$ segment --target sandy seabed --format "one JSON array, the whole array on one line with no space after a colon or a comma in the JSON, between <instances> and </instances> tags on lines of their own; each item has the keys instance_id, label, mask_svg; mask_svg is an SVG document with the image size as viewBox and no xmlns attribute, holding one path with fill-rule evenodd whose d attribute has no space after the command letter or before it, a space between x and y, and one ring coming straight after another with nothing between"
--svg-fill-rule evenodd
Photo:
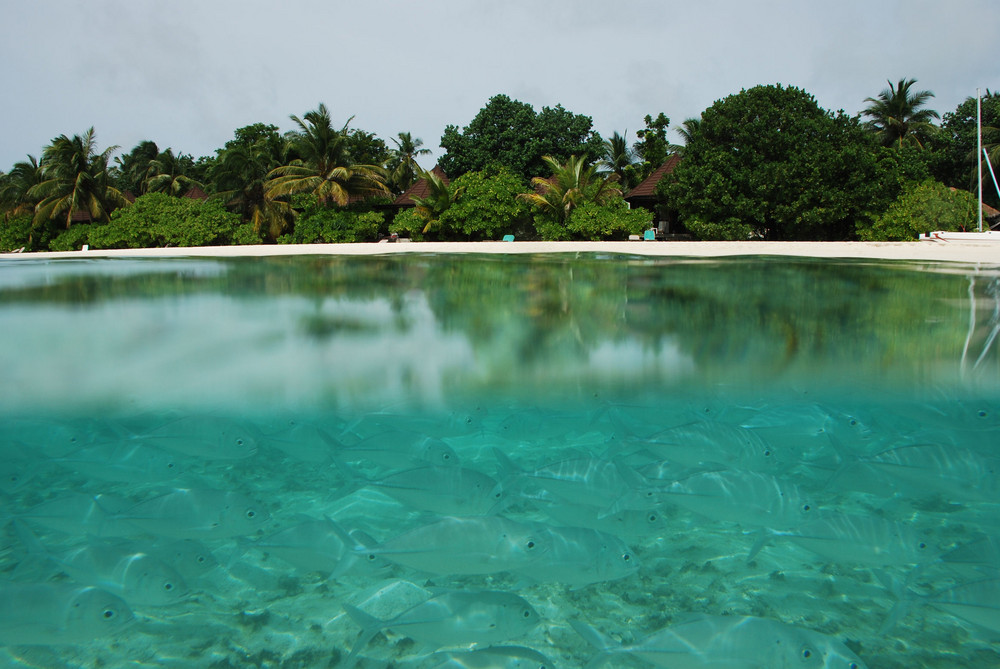
<instances>
[{"instance_id":1,"label":"sandy seabed","mask_svg":"<svg viewBox=\"0 0 1000 669\"><path fill-rule=\"evenodd\" d=\"M269 245L101 250L12 254L0 254L0 258L40 259L106 257L253 257L295 255L334 255L355 256L397 253L427 253L538 254L571 253L614 254L659 257L707 258L741 256L787 256L827 258L898 260L1000 264L1000 243L967 241L867 242L659 242L633 241L608 242L438 242Z\"/></svg>"}]
</instances>

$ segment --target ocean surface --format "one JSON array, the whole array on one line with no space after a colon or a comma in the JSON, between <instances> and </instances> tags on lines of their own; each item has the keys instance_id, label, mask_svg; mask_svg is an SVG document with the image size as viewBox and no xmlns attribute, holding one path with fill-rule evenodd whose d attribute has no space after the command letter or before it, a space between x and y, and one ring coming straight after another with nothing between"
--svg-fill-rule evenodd
<instances>
[{"instance_id":1,"label":"ocean surface","mask_svg":"<svg viewBox=\"0 0 1000 669\"><path fill-rule=\"evenodd\" d=\"M592 254L511 256L406 254L369 257L0 260L0 667L389 668L777 667L976 668L1000 664L1000 266L761 257L692 260Z\"/></svg>"}]
</instances>

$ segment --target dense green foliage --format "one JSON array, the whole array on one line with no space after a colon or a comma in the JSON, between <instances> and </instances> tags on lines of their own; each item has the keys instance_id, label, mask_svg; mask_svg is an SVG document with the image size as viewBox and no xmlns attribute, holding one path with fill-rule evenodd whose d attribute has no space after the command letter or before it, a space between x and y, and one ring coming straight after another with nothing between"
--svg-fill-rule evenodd
<instances>
[{"instance_id":1,"label":"dense green foliage","mask_svg":"<svg viewBox=\"0 0 1000 669\"><path fill-rule=\"evenodd\" d=\"M912 240L924 233L936 230L954 231L976 229L978 218L976 213L977 199L966 191L954 190L934 180L928 180L919 183L913 182L907 185L894 203L869 228L859 229L858 237L865 241L903 241Z\"/></svg>"},{"instance_id":2,"label":"dense green foliage","mask_svg":"<svg viewBox=\"0 0 1000 669\"><path fill-rule=\"evenodd\" d=\"M592 118L571 113L558 104L555 108L545 107L537 114L529 104L513 100L505 95L495 95L469 124L460 130L454 125L447 126L441 139L441 145L447 152L438 162L450 177L455 178L469 171L479 171L491 166L503 166L526 181L548 172L543 157L550 155L562 161L574 154L586 156L590 163L599 159L603 151L603 142L600 136L592 130Z\"/></svg>"},{"instance_id":3,"label":"dense green foliage","mask_svg":"<svg viewBox=\"0 0 1000 669\"><path fill-rule=\"evenodd\" d=\"M614 132L606 143L592 129L592 118L567 111L560 104L540 110L504 95L495 95L466 127L448 126L443 133L441 166L454 182L433 183L416 208L397 212L384 206L426 174L416 160L427 153L422 140L402 131L388 144L371 132L333 123L325 104L292 120L295 129L283 134L275 124L255 123L242 127L213 155L196 158L146 139L110 162L115 147L98 149L93 128L81 135L55 137L37 160L31 155L0 175L0 249L75 249L88 241L92 225L98 239L113 232L108 220L134 196L160 193L172 197L208 197L245 225L220 235L230 243L375 240L389 229L414 239L479 240L513 234L520 239L599 239L631 234L645 214L627 211L615 201L671 156L682 158L672 175L658 184L655 207L661 216L702 239L834 240L908 238L925 227L949 227L951 219L927 203L961 197L924 184L930 176L945 186L976 192L976 100L971 97L940 118L929 106L933 93L915 90L915 79L902 79L869 99L859 117L827 112L805 90L761 85L727 97L676 129L683 145L672 145L667 138L670 121L666 114L647 115L631 148L624 133ZM218 238L211 225L199 223L187 230L168 207L159 207L156 222L145 200L144 220L155 233L122 229L112 244L189 244ZM1000 94L987 92L983 99L983 143L996 165L1000 158ZM1000 200L988 171L983 171L984 201L999 208ZM552 172L547 155L565 174L525 183ZM609 200L587 192L593 183L608 191ZM905 183L907 197L897 201Z\"/></svg>"},{"instance_id":4,"label":"dense green foliage","mask_svg":"<svg viewBox=\"0 0 1000 669\"><path fill-rule=\"evenodd\" d=\"M899 192L898 163L883 152L856 119L822 110L810 94L793 87L759 86L721 100L704 112L671 179L659 182L659 193L677 210L682 222L701 239L834 240L853 239L857 223L869 221L883 211Z\"/></svg>"},{"instance_id":5,"label":"dense green foliage","mask_svg":"<svg viewBox=\"0 0 1000 669\"><path fill-rule=\"evenodd\" d=\"M88 243L95 249L115 248L184 247L232 244L241 224L239 216L226 210L220 201L203 202L186 198L177 198L161 193L151 193L140 197L129 207L117 210L108 224L96 224L89 227ZM246 239L246 232L242 230L240 238Z\"/></svg>"}]
</instances>

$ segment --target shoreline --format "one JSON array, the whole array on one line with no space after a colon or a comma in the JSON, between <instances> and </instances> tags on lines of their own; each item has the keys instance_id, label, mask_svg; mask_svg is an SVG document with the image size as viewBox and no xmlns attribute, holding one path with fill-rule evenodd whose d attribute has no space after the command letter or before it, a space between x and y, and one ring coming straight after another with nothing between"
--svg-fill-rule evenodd
<instances>
[{"instance_id":1,"label":"shoreline","mask_svg":"<svg viewBox=\"0 0 1000 669\"><path fill-rule=\"evenodd\" d=\"M716 242L615 241L589 242L516 242L489 241L485 242L430 242L262 245L94 250L63 252L36 252L0 254L0 259L81 259L94 258L263 257L297 255L364 256L400 253L477 253L498 255L572 253L608 253L652 257L707 258L743 256L782 256L839 259L898 260L979 263L1000 266L1000 245L992 243L929 241L903 242L776 242L754 241Z\"/></svg>"}]
</instances>

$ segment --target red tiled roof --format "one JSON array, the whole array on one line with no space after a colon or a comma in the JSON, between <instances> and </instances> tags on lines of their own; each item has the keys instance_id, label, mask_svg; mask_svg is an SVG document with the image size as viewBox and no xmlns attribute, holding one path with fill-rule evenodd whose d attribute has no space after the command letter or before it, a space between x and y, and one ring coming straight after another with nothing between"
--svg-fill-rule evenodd
<instances>
[{"instance_id":1,"label":"red tiled roof","mask_svg":"<svg viewBox=\"0 0 1000 669\"><path fill-rule=\"evenodd\" d=\"M396 199L393 204L398 207L410 207L417 206L412 197L426 198L430 193L426 178L421 178L399 196ZM446 185L450 184L450 180L440 166L436 165L430 172L440 178Z\"/></svg>"},{"instance_id":2,"label":"red tiled roof","mask_svg":"<svg viewBox=\"0 0 1000 669\"><path fill-rule=\"evenodd\" d=\"M208 196L201 188L195 185L190 188L184 193L183 197L199 200L207 200Z\"/></svg>"},{"instance_id":3,"label":"red tiled roof","mask_svg":"<svg viewBox=\"0 0 1000 669\"><path fill-rule=\"evenodd\" d=\"M680 161L680 156L675 154L669 157L661 166L656 169L644 180L626 195L624 199L629 200L635 198L654 198L656 186L663 177L672 172Z\"/></svg>"}]
</instances>

